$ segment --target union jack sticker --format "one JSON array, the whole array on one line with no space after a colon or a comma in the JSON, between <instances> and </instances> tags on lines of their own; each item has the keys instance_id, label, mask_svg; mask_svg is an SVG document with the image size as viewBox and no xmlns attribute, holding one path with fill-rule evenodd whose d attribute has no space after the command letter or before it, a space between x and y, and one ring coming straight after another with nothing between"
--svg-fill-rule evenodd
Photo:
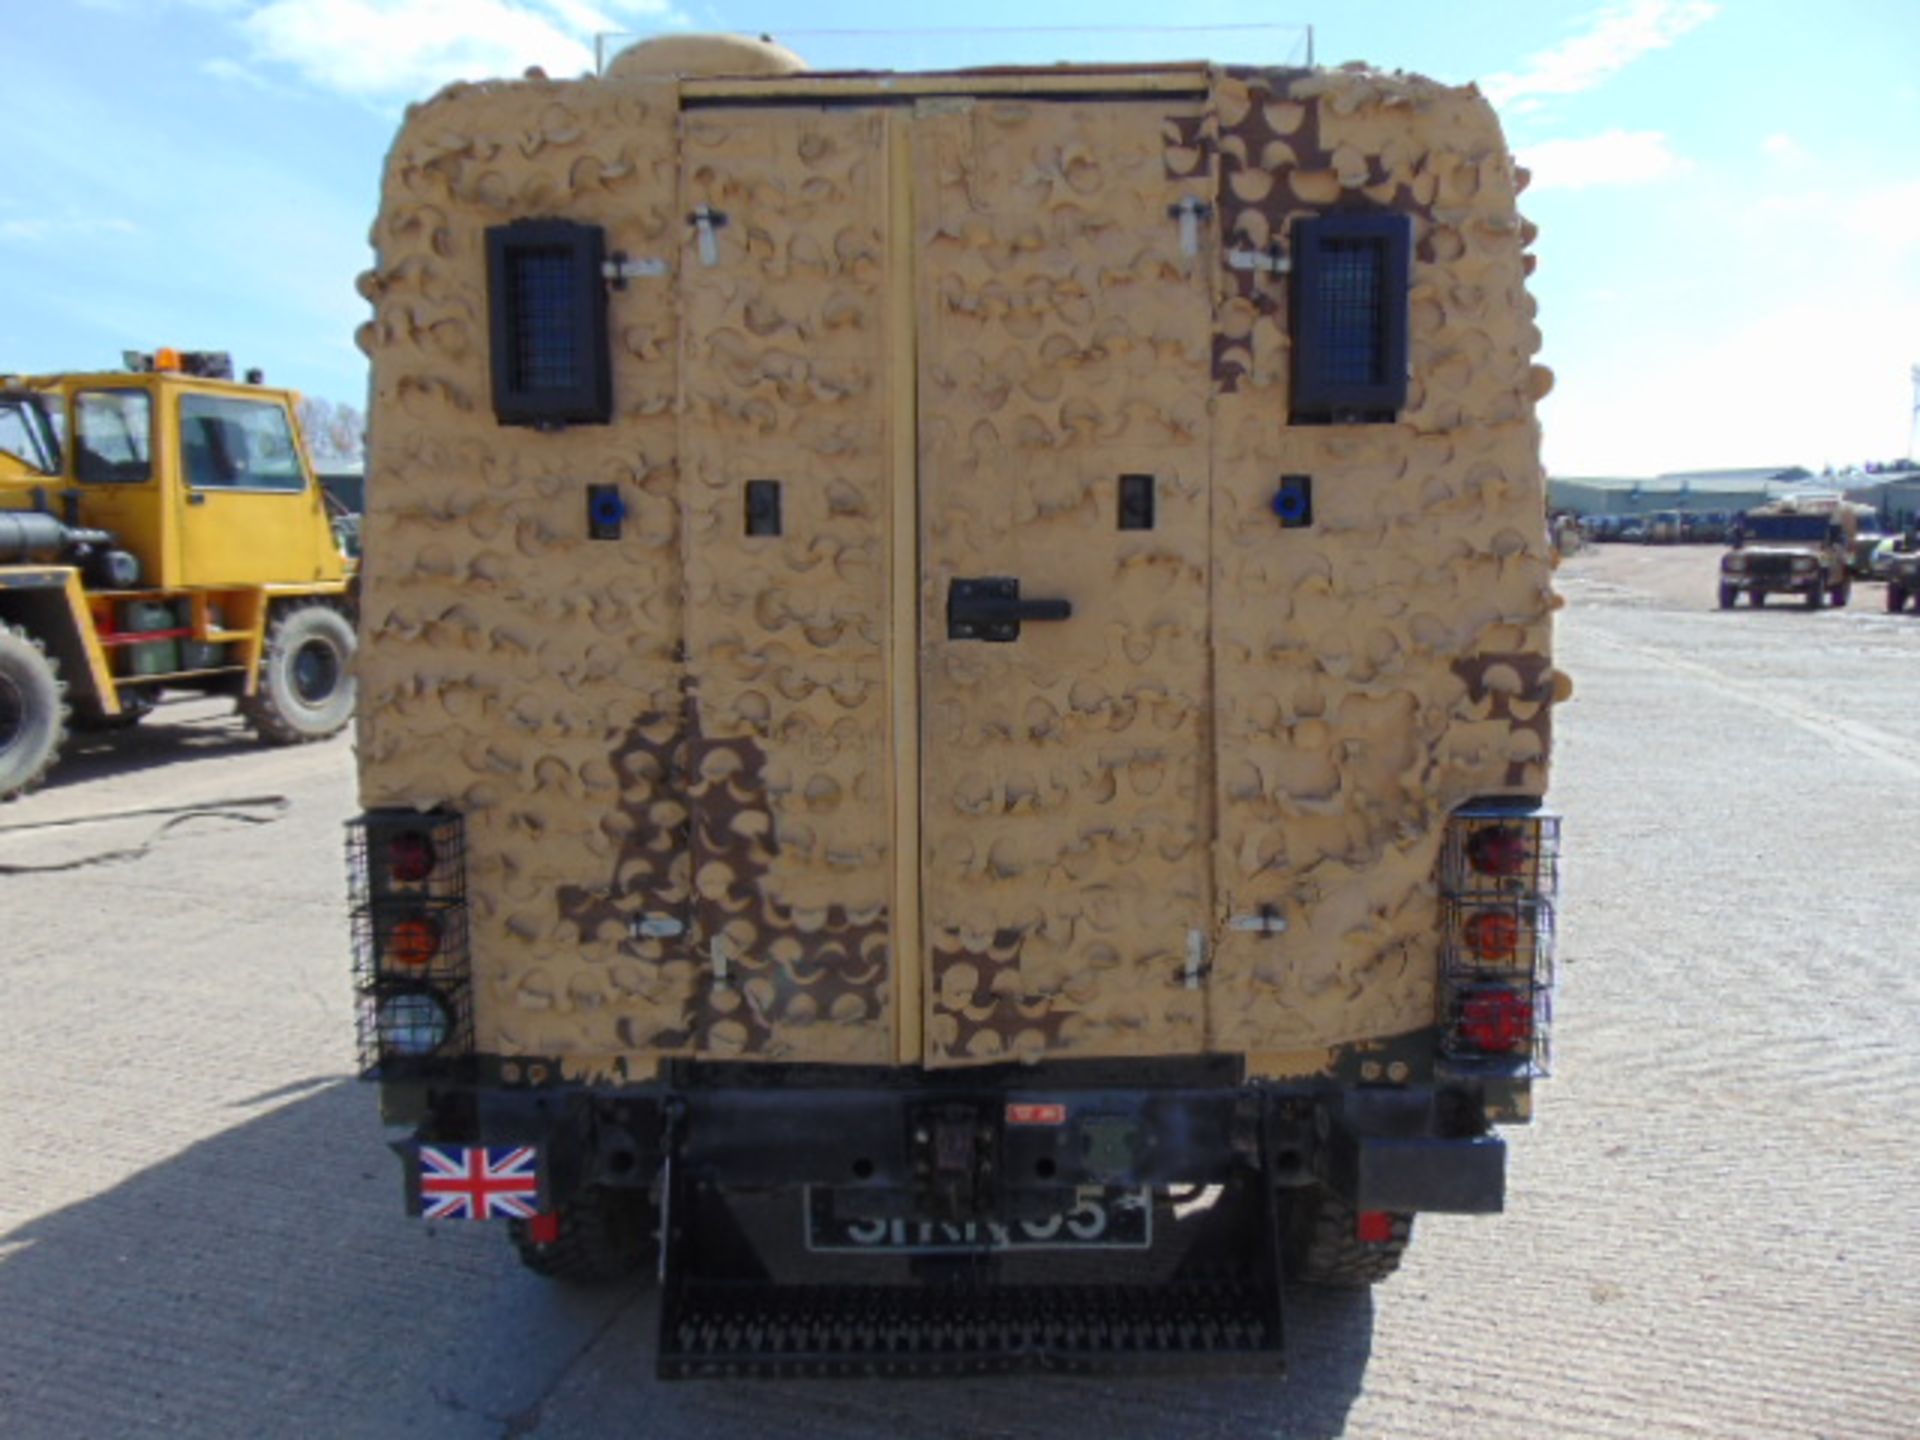
<instances>
[{"instance_id":1,"label":"union jack sticker","mask_svg":"<svg viewBox=\"0 0 1920 1440\"><path fill-rule=\"evenodd\" d=\"M483 1220L500 1217L531 1220L539 1211L539 1169L537 1147L452 1147L421 1145L418 1150L421 1214L423 1218Z\"/></svg>"}]
</instances>

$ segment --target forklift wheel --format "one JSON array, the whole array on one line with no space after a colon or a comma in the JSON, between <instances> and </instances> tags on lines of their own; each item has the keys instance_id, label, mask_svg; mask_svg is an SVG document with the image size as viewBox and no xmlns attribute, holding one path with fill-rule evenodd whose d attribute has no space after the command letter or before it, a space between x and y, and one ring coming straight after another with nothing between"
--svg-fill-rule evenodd
<instances>
[{"instance_id":1,"label":"forklift wheel","mask_svg":"<svg viewBox=\"0 0 1920 1440\"><path fill-rule=\"evenodd\" d=\"M355 683L352 671L355 643L354 629L337 609L323 603L308 603L279 611L267 634L255 695L241 699L240 711L262 739L273 744L292 744L328 738L343 729L353 714Z\"/></svg>"},{"instance_id":2,"label":"forklift wheel","mask_svg":"<svg viewBox=\"0 0 1920 1440\"><path fill-rule=\"evenodd\" d=\"M19 628L0 626L0 800L10 799L38 784L56 761L66 738L67 706L57 666L37 640Z\"/></svg>"}]
</instances>

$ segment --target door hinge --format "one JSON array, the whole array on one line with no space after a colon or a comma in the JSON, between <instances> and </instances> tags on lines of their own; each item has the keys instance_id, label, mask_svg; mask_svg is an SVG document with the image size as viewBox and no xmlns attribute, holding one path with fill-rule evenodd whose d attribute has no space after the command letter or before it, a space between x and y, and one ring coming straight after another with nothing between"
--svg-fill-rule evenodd
<instances>
[{"instance_id":1,"label":"door hinge","mask_svg":"<svg viewBox=\"0 0 1920 1440\"><path fill-rule=\"evenodd\" d=\"M1199 222L1212 214L1212 205L1193 197L1184 197L1169 208L1169 215L1178 221L1180 247L1183 255L1192 256L1199 254L1200 242Z\"/></svg>"},{"instance_id":2,"label":"door hinge","mask_svg":"<svg viewBox=\"0 0 1920 1440\"><path fill-rule=\"evenodd\" d=\"M617 250L601 267L602 275L615 290L624 289L627 281L632 279L665 277L671 273L671 265L667 260L653 257L632 258Z\"/></svg>"},{"instance_id":3,"label":"door hinge","mask_svg":"<svg viewBox=\"0 0 1920 1440\"><path fill-rule=\"evenodd\" d=\"M1239 249L1228 251L1225 258L1229 267L1236 270L1280 274L1290 273L1291 267L1291 258L1282 253L1277 243L1265 250Z\"/></svg>"},{"instance_id":4,"label":"door hinge","mask_svg":"<svg viewBox=\"0 0 1920 1440\"><path fill-rule=\"evenodd\" d=\"M1200 988L1202 981L1208 972L1206 935L1201 929L1189 929L1187 940L1187 953L1184 977L1185 988L1192 990Z\"/></svg>"},{"instance_id":5,"label":"door hinge","mask_svg":"<svg viewBox=\"0 0 1920 1440\"><path fill-rule=\"evenodd\" d=\"M704 204L695 207L688 217L697 230L697 246L700 263L705 267L715 267L719 262L717 232L729 222L725 213Z\"/></svg>"}]
</instances>

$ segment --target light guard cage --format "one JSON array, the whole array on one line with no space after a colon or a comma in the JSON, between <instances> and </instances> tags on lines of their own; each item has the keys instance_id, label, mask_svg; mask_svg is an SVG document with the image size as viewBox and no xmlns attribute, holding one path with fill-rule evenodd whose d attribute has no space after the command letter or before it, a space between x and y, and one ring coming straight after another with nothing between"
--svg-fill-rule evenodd
<instances>
[{"instance_id":1,"label":"light guard cage","mask_svg":"<svg viewBox=\"0 0 1920 1440\"><path fill-rule=\"evenodd\" d=\"M1487 800L1456 810L1448 822L1441 863L1442 956L1439 992L1440 1070L1449 1075L1539 1079L1551 1074L1551 1042L1561 844L1561 816L1529 800ZM1518 996L1531 1022L1530 1043L1515 1053L1490 1055L1473 1050L1459 1037L1464 1005L1490 989L1508 989ZM1477 834L1514 829L1525 838L1525 851L1516 874L1492 874L1476 869L1469 856ZM1469 945L1467 927L1482 915L1510 922L1511 955L1486 958Z\"/></svg>"},{"instance_id":2,"label":"light guard cage","mask_svg":"<svg viewBox=\"0 0 1920 1440\"><path fill-rule=\"evenodd\" d=\"M361 1079L388 1081L428 1076L444 1077L471 1056L473 1040L468 913L464 888L464 827L459 817L446 812L372 811L348 824L349 895L356 1005L357 1057ZM413 1053L397 1042L395 1015L438 1015L444 1017L445 1035L428 1053ZM403 996L420 996L396 1011L386 1003ZM417 878L397 878L408 862L420 870ZM427 846L422 867L420 841ZM421 941L431 935L431 951Z\"/></svg>"}]
</instances>

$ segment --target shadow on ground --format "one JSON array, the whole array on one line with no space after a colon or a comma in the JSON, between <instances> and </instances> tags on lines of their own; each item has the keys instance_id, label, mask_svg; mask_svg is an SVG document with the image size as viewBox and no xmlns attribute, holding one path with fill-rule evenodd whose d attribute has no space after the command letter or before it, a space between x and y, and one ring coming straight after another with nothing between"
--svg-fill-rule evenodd
<instances>
[{"instance_id":1,"label":"shadow on ground","mask_svg":"<svg viewBox=\"0 0 1920 1440\"><path fill-rule=\"evenodd\" d=\"M191 701L181 705L164 704L139 723L110 729L72 729L59 761L43 781L44 788L51 789L259 750L261 742L226 702Z\"/></svg>"},{"instance_id":2,"label":"shadow on ground","mask_svg":"<svg viewBox=\"0 0 1920 1440\"><path fill-rule=\"evenodd\" d=\"M426 1226L400 1214L399 1179L366 1090L324 1077L277 1092L295 1097L101 1193L0 1235L0 1431L13 1440L82 1435L601 1436L1043 1436L1338 1436L1365 1375L1374 1319L1369 1296L1291 1295L1291 1379L1016 1378L959 1382L656 1383L651 1376L656 1305L636 1286L587 1293L546 1284L521 1271L495 1225ZM79 1158L94 1137L72 1137Z\"/></svg>"}]
</instances>

